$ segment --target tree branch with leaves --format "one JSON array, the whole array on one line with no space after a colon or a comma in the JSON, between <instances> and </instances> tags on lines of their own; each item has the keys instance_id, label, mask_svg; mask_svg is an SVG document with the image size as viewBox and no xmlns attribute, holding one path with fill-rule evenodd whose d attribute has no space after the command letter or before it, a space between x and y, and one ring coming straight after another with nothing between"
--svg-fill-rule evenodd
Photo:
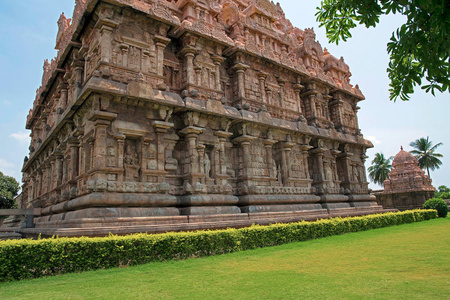
<instances>
[{"instance_id":1,"label":"tree branch with leaves","mask_svg":"<svg viewBox=\"0 0 450 300\"><path fill-rule=\"evenodd\" d=\"M316 14L317 21L320 22L320 27L325 27L327 36L330 42L338 44L340 40L345 41L352 36L350 31L359 24L368 27L376 27L380 20L380 16L399 13L405 15L408 21L394 32L387 46L387 50L390 56L390 62L387 70L390 81L390 99L395 101L399 98L404 101L409 100L410 96L414 91L414 86L419 86L426 91L435 95L435 91L443 92L450 91L450 7L449 0L332 0L323 0Z\"/></svg>"},{"instance_id":2,"label":"tree branch with leaves","mask_svg":"<svg viewBox=\"0 0 450 300\"><path fill-rule=\"evenodd\" d=\"M19 183L13 178L13 177L5 175L1 172L0 173L0 209L4 209L15 208L16 206L14 199L17 195L20 189Z\"/></svg>"}]
</instances>

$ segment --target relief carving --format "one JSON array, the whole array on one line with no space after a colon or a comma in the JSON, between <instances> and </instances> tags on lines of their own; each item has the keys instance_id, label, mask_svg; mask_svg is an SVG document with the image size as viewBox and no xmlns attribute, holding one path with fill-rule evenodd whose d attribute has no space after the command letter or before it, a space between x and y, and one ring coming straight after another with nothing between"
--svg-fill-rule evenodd
<instances>
[{"instance_id":1,"label":"relief carving","mask_svg":"<svg viewBox=\"0 0 450 300\"><path fill-rule=\"evenodd\" d=\"M133 139L128 139L128 137L125 141L124 160L125 181L139 181L139 176L140 166L138 149L137 148L138 144L137 140Z\"/></svg>"}]
</instances>

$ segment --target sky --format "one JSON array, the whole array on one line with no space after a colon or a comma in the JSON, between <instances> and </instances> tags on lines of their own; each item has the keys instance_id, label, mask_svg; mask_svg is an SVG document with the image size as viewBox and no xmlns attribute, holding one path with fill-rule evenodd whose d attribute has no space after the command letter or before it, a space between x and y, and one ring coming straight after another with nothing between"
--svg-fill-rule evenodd
<instances>
[{"instance_id":1,"label":"sky","mask_svg":"<svg viewBox=\"0 0 450 300\"><path fill-rule=\"evenodd\" d=\"M338 46L327 44L325 32L315 20L316 7L320 5L320 0L301 1L295 0L279 0L281 6L293 25L301 29L314 27L317 40L337 58L343 56L352 73L351 84L358 84L366 99L359 103L360 109L358 114L359 124L365 138L371 140L374 145L367 153L366 169L370 164L376 152L381 152L387 157L396 155L402 146L407 152L413 149L408 145L416 139L428 136L433 143L443 142L437 152L443 154L441 169L430 172L434 187L442 185L450 186L450 139L449 129L450 93L433 95L424 92L418 88L407 103L399 100L394 103L389 100L389 81L386 71L389 61L386 46L393 31L405 21L405 17L400 15L383 16L376 28L358 27L352 31L353 37L346 42L341 42ZM57 21L62 12L71 19L75 0L0 0L0 171L21 181L21 169L24 157L28 155L29 131L25 129L26 116L35 98L36 90L41 84L44 59L51 59L56 56L55 43L57 31ZM370 183L371 189L379 189L382 187Z\"/></svg>"}]
</instances>

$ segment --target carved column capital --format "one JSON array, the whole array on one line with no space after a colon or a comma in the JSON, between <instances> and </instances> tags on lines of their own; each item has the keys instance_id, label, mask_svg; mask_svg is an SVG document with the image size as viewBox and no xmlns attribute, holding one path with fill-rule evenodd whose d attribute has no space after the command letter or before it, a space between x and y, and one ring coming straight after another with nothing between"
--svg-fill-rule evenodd
<instances>
[{"instance_id":1,"label":"carved column capital","mask_svg":"<svg viewBox=\"0 0 450 300\"><path fill-rule=\"evenodd\" d=\"M307 145L300 145L300 149L303 151L307 151L313 148L313 146Z\"/></svg>"},{"instance_id":2,"label":"carved column capital","mask_svg":"<svg viewBox=\"0 0 450 300\"><path fill-rule=\"evenodd\" d=\"M192 135L197 135L201 133L206 129L204 128L193 126L188 126L179 131L179 133L187 136Z\"/></svg>"},{"instance_id":3,"label":"carved column capital","mask_svg":"<svg viewBox=\"0 0 450 300\"><path fill-rule=\"evenodd\" d=\"M235 144L245 145L249 145L256 137L248 135L242 135L240 136L235 138L231 141Z\"/></svg>"},{"instance_id":4,"label":"carved column capital","mask_svg":"<svg viewBox=\"0 0 450 300\"><path fill-rule=\"evenodd\" d=\"M250 68L249 66L243 63L237 63L233 66L232 66L231 70L235 71L237 73L241 73L245 71L249 68Z\"/></svg>"},{"instance_id":5,"label":"carved column capital","mask_svg":"<svg viewBox=\"0 0 450 300\"><path fill-rule=\"evenodd\" d=\"M219 55L215 54L214 53L211 57L211 58L213 61L215 65L221 65L225 60L225 58Z\"/></svg>"},{"instance_id":6,"label":"carved column capital","mask_svg":"<svg viewBox=\"0 0 450 300\"><path fill-rule=\"evenodd\" d=\"M151 122L154 127L155 127L157 132L167 132L168 129L174 127L174 124L170 122L158 121L157 122L156 120Z\"/></svg>"},{"instance_id":7,"label":"carved column capital","mask_svg":"<svg viewBox=\"0 0 450 300\"><path fill-rule=\"evenodd\" d=\"M189 45L186 46L181 49L180 54L186 56L186 57L191 56L193 57L194 56L197 54L198 54L199 50L193 46Z\"/></svg>"},{"instance_id":8,"label":"carved column capital","mask_svg":"<svg viewBox=\"0 0 450 300\"><path fill-rule=\"evenodd\" d=\"M233 133L225 131L215 131L214 134L215 135L219 137L219 139L224 138L225 138L225 139L230 137L234 134Z\"/></svg>"}]
</instances>

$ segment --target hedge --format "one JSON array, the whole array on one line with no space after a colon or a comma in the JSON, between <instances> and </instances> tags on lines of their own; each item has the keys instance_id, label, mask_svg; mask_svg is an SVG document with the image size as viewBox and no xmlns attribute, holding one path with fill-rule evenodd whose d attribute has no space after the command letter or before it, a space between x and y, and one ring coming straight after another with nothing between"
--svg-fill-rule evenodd
<instances>
[{"instance_id":1,"label":"hedge","mask_svg":"<svg viewBox=\"0 0 450 300\"><path fill-rule=\"evenodd\" d=\"M443 218L444 218L447 216L449 208L448 207L447 203L441 198L433 198L428 200L423 204L423 208L426 209L434 209L437 211L438 217Z\"/></svg>"},{"instance_id":2,"label":"hedge","mask_svg":"<svg viewBox=\"0 0 450 300\"><path fill-rule=\"evenodd\" d=\"M409 211L362 216L360 217L324 219L313 222L304 221L284 224L274 224L266 226L254 225L247 228L219 230L208 230L192 232L172 232L161 234L136 234L124 236L111 235L106 237L54 238L33 240L29 239L0 241L0 281L9 281L67 273L101 269L121 266L142 264L154 261L162 261L174 259L184 259L192 257L201 257L269 246L279 245L292 242L310 240L335 235L415 222L437 218L437 210L415 210Z\"/></svg>"}]
</instances>

